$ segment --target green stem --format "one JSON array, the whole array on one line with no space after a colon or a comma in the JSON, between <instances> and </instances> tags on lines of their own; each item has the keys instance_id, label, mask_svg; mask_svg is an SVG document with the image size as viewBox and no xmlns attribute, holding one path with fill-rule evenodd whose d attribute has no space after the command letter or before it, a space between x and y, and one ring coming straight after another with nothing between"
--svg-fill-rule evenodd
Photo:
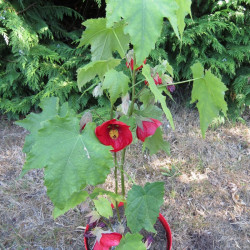
<instances>
[{"instance_id":1,"label":"green stem","mask_svg":"<svg viewBox=\"0 0 250 250\"><path fill-rule=\"evenodd\" d=\"M121 222L120 213L119 212L119 208L117 202L116 203L116 209L118 221Z\"/></svg>"},{"instance_id":2,"label":"green stem","mask_svg":"<svg viewBox=\"0 0 250 250\"><path fill-rule=\"evenodd\" d=\"M136 98L140 97L139 96L146 87L146 85L136 94Z\"/></svg>"},{"instance_id":3,"label":"green stem","mask_svg":"<svg viewBox=\"0 0 250 250\"><path fill-rule=\"evenodd\" d=\"M117 155L115 151L114 153L114 157L115 169L114 173L115 177L115 192L117 195L118 191L118 185L117 172L118 168L117 167Z\"/></svg>"},{"instance_id":4,"label":"green stem","mask_svg":"<svg viewBox=\"0 0 250 250\"><path fill-rule=\"evenodd\" d=\"M135 70L135 68L132 73L132 99L131 104L129 110L129 115L130 117L133 113L135 100L136 99L135 96L136 98L135 93L135 72L136 74ZM136 65L136 63L134 60L134 65Z\"/></svg>"},{"instance_id":5,"label":"green stem","mask_svg":"<svg viewBox=\"0 0 250 250\"><path fill-rule=\"evenodd\" d=\"M125 199L126 190L125 189L124 174L124 164L125 158L126 148L124 148L122 152L121 167L120 169L121 173L121 180L122 194Z\"/></svg>"},{"instance_id":6,"label":"green stem","mask_svg":"<svg viewBox=\"0 0 250 250\"><path fill-rule=\"evenodd\" d=\"M110 120L114 119L113 118L113 113L114 105L112 103L110 113Z\"/></svg>"},{"instance_id":7,"label":"green stem","mask_svg":"<svg viewBox=\"0 0 250 250\"><path fill-rule=\"evenodd\" d=\"M142 80L134 84L136 85L133 86L136 86L145 81L145 79ZM132 85L129 89L133 88L133 87Z\"/></svg>"},{"instance_id":8,"label":"green stem","mask_svg":"<svg viewBox=\"0 0 250 250\"><path fill-rule=\"evenodd\" d=\"M203 79L203 77L199 77L201 78L196 78L188 80L178 82L172 83L167 84L169 85L162 84L161 86L177 85L180 84L185 83L196 80Z\"/></svg>"},{"instance_id":9,"label":"green stem","mask_svg":"<svg viewBox=\"0 0 250 250\"><path fill-rule=\"evenodd\" d=\"M100 221L101 221L109 227L112 232L114 232L114 231L109 221L105 221L104 218L101 218Z\"/></svg>"}]
</instances>

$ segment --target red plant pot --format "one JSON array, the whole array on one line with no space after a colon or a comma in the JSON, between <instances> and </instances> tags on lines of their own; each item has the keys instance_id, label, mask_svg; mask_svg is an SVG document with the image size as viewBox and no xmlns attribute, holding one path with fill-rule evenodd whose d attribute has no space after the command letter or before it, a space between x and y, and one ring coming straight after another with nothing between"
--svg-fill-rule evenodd
<instances>
[{"instance_id":1,"label":"red plant pot","mask_svg":"<svg viewBox=\"0 0 250 250\"><path fill-rule=\"evenodd\" d=\"M167 242L167 246L166 250L171 250L172 244L172 236L170 227L168 223L161 213L159 213L159 217L158 218L161 223L165 229L166 233ZM84 245L86 250L90 250L90 248L88 246L88 238L84 237ZM88 232L89 228L89 227L88 223L86 226L85 233ZM118 206L123 206L123 205L122 201ZM115 205L111 204L112 208L114 208L114 206Z\"/></svg>"}]
</instances>

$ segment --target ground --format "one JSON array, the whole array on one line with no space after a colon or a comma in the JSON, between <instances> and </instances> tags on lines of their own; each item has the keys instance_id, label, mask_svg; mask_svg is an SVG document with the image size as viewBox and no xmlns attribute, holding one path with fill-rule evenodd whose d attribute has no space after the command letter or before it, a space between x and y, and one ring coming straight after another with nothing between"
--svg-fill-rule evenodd
<instances>
[{"instance_id":1,"label":"ground","mask_svg":"<svg viewBox=\"0 0 250 250\"><path fill-rule=\"evenodd\" d=\"M249 148L250 138L249 123L232 125L228 122L216 129L211 129L206 133L206 138L202 139L199 127L198 113L189 109L177 108L172 110L176 127L175 132L171 130L166 121L164 125L165 137L171 144L171 156L166 156L163 152L149 157L148 152L141 153L141 143L131 145L127 151L126 171L135 179L138 184L145 184L146 182L165 181L165 197L161 212L170 224L173 235L173 249L179 250L234 249L249 249L250 243L249 237L250 233L249 222L250 218L249 201L249 160L250 152ZM46 190L43 185L43 170L37 170L31 171L20 179L19 175L25 159L22 148L27 131L6 120L2 117L0 121L0 249L44 249L48 250L61 249L83 249L83 234L81 228L86 225L86 205L81 205L55 220L51 216L53 207L46 195ZM105 187L111 190L113 189L113 174L107 177ZM129 180L125 182L129 187L131 183Z\"/></svg>"}]
</instances>

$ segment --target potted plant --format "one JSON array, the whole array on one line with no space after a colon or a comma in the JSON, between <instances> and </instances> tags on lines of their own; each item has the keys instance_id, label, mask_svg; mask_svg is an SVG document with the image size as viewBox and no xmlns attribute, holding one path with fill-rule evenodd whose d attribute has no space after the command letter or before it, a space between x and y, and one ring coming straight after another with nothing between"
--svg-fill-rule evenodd
<instances>
[{"instance_id":1,"label":"potted plant","mask_svg":"<svg viewBox=\"0 0 250 250\"><path fill-rule=\"evenodd\" d=\"M91 200L94 210L88 214L89 222L85 232L85 246L88 250L88 237L95 236L93 244L93 250L107 250L116 245L116 249L145 249L150 247L150 237L145 236L143 242L142 230L156 234L154 226L158 218L165 228L168 240L167 250L171 248L171 233L168 224L159 211L163 202L164 190L164 182L147 183L143 186L139 186L128 175L124 165L126 157L126 149L132 142L141 141L143 150L147 149L150 154L154 154L161 150L170 153L169 143L163 139L162 124L162 118L164 113L170 125L174 130L174 124L171 113L166 104L166 97L171 98L176 85L193 81L192 102L197 102L200 118L201 129L203 138L210 123L221 111L226 114L227 106L224 99L225 85L209 70L205 72L202 64L198 62L192 67L193 79L175 83L173 69L167 60L159 60L158 64L153 66L151 62L146 59L154 46L160 34L164 16L170 21L177 36L181 39L185 25L184 18L190 11L191 1L183 0L163 0L159 1L143 0L135 1L107 0L106 18L90 19L82 24L86 27L79 46L91 45L92 61L86 65L80 67L77 73L77 83L80 90L85 87L83 94L87 91L93 91L93 95L98 98L105 93L109 101L109 117L107 118L94 109L87 110L78 116L66 103L59 105L59 99L54 97L44 99L40 107L44 110L39 114L32 113L23 120L16 123L30 131L26 138L23 150L27 154L26 161L23 168L22 175L31 169L44 168L44 177L47 193L54 206L53 215L54 219L87 199ZM106 178L114 166L114 192L102 189L97 185L105 183ZM125 178L132 180L134 184L130 190L126 191ZM90 86L86 86L92 79L99 79Z\"/></svg>"}]
</instances>

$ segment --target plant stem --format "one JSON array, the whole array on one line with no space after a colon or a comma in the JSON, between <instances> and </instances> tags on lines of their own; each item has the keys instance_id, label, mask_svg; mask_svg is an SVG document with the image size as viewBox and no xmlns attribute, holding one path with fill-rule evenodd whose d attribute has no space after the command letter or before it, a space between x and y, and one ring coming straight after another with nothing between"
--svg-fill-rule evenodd
<instances>
[{"instance_id":1,"label":"plant stem","mask_svg":"<svg viewBox=\"0 0 250 250\"><path fill-rule=\"evenodd\" d=\"M196 80L201 79L204 77L199 77L201 78L196 78L183 81L172 83L167 84L169 85L162 84L161 86L177 85L180 84L185 83Z\"/></svg>"},{"instance_id":2,"label":"plant stem","mask_svg":"<svg viewBox=\"0 0 250 250\"><path fill-rule=\"evenodd\" d=\"M135 73L136 73L135 69L133 69L132 76L132 99L129 111L129 115L130 117L133 113L135 100ZM134 65L136 65L135 59L134 61Z\"/></svg>"},{"instance_id":3,"label":"plant stem","mask_svg":"<svg viewBox=\"0 0 250 250\"><path fill-rule=\"evenodd\" d=\"M124 164L125 158L126 148L124 148L122 152L121 167L120 172L121 170L121 178L122 194L125 199L126 190L125 192L124 174Z\"/></svg>"},{"instance_id":4,"label":"plant stem","mask_svg":"<svg viewBox=\"0 0 250 250\"><path fill-rule=\"evenodd\" d=\"M136 98L140 97L139 96L146 87L146 85L136 94Z\"/></svg>"},{"instance_id":5,"label":"plant stem","mask_svg":"<svg viewBox=\"0 0 250 250\"><path fill-rule=\"evenodd\" d=\"M110 120L114 119L113 118L113 113L114 105L112 103L110 113Z\"/></svg>"},{"instance_id":6,"label":"plant stem","mask_svg":"<svg viewBox=\"0 0 250 250\"><path fill-rule=\"evenodd\" d=\"M117 171L117 156L116 152L114 152L114 156L115 170L114 172L115 176L115 192L117 195L118 191L118 186Z\"/></svg>"},{"instance_id":7,"label":"plant stem","mask_svg":"<svg viewBox=\"0 0 250 250\"><path fill-rule=\"evenodd\" d=\"M114 156L115 168L115 173L114 171L115 177L115 193L118 194L118 185L117 172L118 168L117 161L117 156L116 152L114 152ZM117 200L115 203L115 207L117 212L117 216L120 223L121 222L120 217L118 205L118 204Z\"/></svg>"},{"instance_id":8,"label":"plant stem","mask_svg":"<svg viewBox=\"0 0 250 250\"><path fill-rule=\"evenodd\" d=\"M112 232L114 232L114 231L109 221L105 221L104 218L101 218L100 221L101 221L109 227Z\"/></svg>"},{"instance_id":9,"label":"plant stem","mask_svg":"<svg viewBox=\"0 0 250 250\"><path fill-rule=\"evenodd\" d=\"M133 184L136 185L136 183L134 179L130 177L130 175L125 171L120 168L118 169L121 171L122 171Z\"/></svg>"},{"instance_id":10,"label":"plant stem","mask_svg":"<svg viewBox=\"0 0 250 250\"><path fill-rule=\"evenodd\" d=\"M121 222L120 214L119 212L119 208L116 201L116 209L118 221Z\"/></svg>"},{"instance_id":11,"label":"plant stem","mask_svg":"<svg viewBox=\"0 0 250 250\"><path fill-rule=\"evenodd\" d=\"M136 85L133 86L136 86L141 83L145 81L145 79L142 80L134 84ZM132 85L129 89L133 88L133 87Z\"/></svg>"}]
</instances>

